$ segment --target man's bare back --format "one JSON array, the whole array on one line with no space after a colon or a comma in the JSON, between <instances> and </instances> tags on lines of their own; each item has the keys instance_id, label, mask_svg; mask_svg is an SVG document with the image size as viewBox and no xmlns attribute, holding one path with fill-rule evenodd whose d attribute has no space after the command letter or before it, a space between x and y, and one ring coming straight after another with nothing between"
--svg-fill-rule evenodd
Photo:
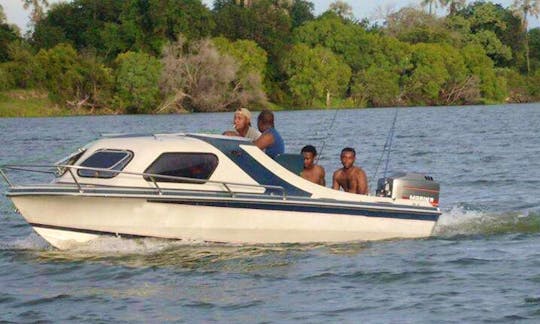
<instances>
[{"instance_id":1,"label":"man's bare back","mask_svg":"<svg viewBox=\"0 0 540 324\"><path fill-rule=\"evenodd\" d=\"M325 186L325 169L318 165L314 165L311 169L306 168L302 171L301 176L305 179L317 184L324 186Z\"/></svg>"}]
</instances>

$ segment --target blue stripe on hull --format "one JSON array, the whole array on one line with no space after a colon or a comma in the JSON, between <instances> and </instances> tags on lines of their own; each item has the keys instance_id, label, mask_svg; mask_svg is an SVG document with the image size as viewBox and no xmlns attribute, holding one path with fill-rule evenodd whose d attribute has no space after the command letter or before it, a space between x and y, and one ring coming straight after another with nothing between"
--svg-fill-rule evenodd
<instances>
[{"instance_id":1,"label":"blue stripe on hull","mask_svg":"<svg viewBox=\"0 0 540 324\"><path fill-rule=\"evenodd\" d=\"M184 205L201 206L227 208L236 208L275 211L300 212L308 213L331 214L340 214L344 215L389 218L428 221L436 222L439 217L440 213L415 213L407 211L395 211L373 210L362 208L357 208L342 206L324 206L283 204L267 202L226 201L183 200L173 199L175 200L159 199L151 199L147 202L156 203L177 204Z\"/></svg>"}]
</instances>

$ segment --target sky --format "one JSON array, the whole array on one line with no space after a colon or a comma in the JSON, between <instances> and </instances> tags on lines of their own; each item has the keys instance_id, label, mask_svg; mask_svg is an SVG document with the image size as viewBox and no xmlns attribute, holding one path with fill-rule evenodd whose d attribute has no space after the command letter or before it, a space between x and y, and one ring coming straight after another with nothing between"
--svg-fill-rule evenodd
<instances>
[{"instance_id":1,"label":"sky","mask_svg":"<svg viewBox=\"0 0 540 324\"><path fill-rule=\"evenodd\" d=\"M394 11L405 6L419 6L421 0L354 0L346 0L352 7L354 16L359 19L366 18L370 20L376 20L380 17L380 13L385 13L390 11ZM29 13L23 9L21 0L0 0L0 5L3 6L8 22L19 26L24 33L28 29ZM334 0L311 0L315 5L315 13L319 14L325 11ZM530 28L540 27L540 19L532 17L529 24ZM491 1L507 7L512 4L513 0L501 0L499 1ZM213 0L203 0L204 3L211 8ZM62 0L49 0L49 3L56 3ZM444 11L440 11L439 14L444 14Z\"/></svg>"}]
</instances>

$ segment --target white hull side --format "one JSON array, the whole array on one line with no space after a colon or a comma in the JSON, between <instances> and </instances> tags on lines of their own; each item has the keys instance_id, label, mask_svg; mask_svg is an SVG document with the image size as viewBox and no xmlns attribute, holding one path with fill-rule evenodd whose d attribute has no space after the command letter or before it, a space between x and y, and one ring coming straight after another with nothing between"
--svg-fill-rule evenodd
<instances>
[{"instance_id":1,"label":"white hull side","mask_svg":"<svg viewBox=\"0 0 540 324\"><path fill-rule=\"evenodd\" d=\"M83 242L96 237L93 233L78 233L76 229L87 231L176 239L218 242L259 244L270 243L341 242L360 240L377 240L393 238L413 238L428 237L431 233L436 221L427 221L406 219L297 212L220 207L197 206L167 203L149 203L143 198L118 198L75 196L13 196L11 198L23 216L29 223L47 225L35 230L56 248L63 248L62 240Z\"/></svg>"}]
</instances>

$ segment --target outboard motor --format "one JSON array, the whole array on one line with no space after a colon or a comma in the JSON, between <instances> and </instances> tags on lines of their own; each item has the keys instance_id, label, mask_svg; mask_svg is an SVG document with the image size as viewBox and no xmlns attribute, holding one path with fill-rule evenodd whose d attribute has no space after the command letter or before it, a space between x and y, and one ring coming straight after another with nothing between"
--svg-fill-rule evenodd
<instances>
[{"instance_id":1,"label":"outboard motor","mask_svg":"<svg viewBox=\"0 0 540 324\"><path fill-rule=\"evenodd\" d=\"M430 202L433 206L437 207L439 204L439 197L440 185L430 176L417 173L398 173L388 177L379 179L377 186L376 195L382 197L390 197L394 199L399 199L422 200Z\"/></svg>"}]
</instances>

